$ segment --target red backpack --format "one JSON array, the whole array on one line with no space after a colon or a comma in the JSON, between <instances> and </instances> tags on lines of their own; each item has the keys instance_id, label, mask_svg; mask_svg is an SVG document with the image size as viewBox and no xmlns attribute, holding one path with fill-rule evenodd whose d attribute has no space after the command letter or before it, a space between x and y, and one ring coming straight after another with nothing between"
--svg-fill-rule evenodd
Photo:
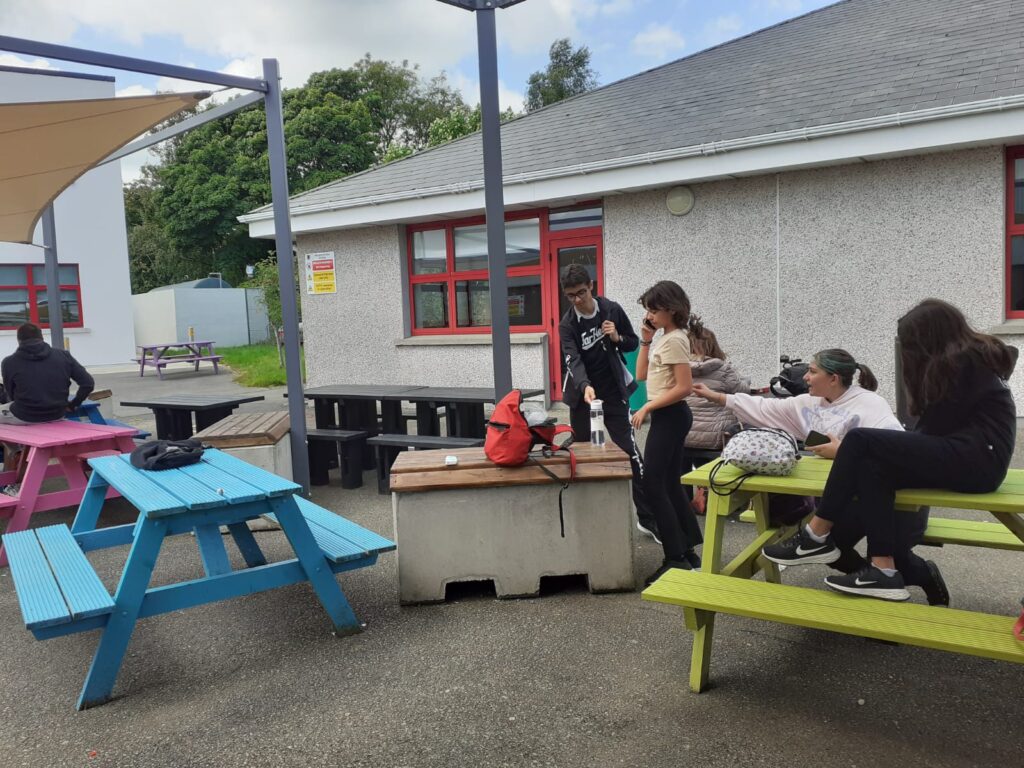
<instances>
[{"instance_id":1,"label":"red backpack","mask_svg":"<svg viewBox=\"0 0 1024 768\"><path fill-rule=\"evenodd\" d=\"M564 537L564 519L562 511L562 492L575 477L576 458L570 447L573 440L573 431L568 425L547 425L529 426L521 409L522 395L520 390L514 389L497 403L487 426L484 450L486 457L499 466L513 467L522 465L531 459L551 478L563 486L559 494L559 508L562 536ZM531 449L537 445L541 446L541 454L546 457L553 456L556 451L565 451L569 456L570 474L568 479L563 480L530 456ZM568 433L571 437L560 445L554 443L556 435Z\"/></svg>"}]
</instances>

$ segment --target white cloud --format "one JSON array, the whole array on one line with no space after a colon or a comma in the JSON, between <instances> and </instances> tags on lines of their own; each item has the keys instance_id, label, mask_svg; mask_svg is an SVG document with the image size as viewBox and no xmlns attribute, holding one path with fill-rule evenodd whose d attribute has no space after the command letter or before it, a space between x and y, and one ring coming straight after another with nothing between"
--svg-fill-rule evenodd
<instances>
[{"instance_id":1,"label":"white cloud","mask_svg":"<svg viewBox=\"0 0 1024 768\"><path fill-rule=\"evenodd\" d=\"M599 6L599 11L602 16L609 16L624 15L632 12L634 8L634 0L608 0Z\"/></svg>"},{"instance_id":2,"label":"white cloud","mask_svg":"<svg viewBox=\"0 0 1024 768\"><path fill-rule=\"evenodd\" d=\"M679 52L685 47L685 39L670 26L666 24L651 23L634 37L632 41L632 49L635 54L656 59L662 61Z\"/></svg>"},{"instance_id":3,"label":"white cloud","mask_svg":"<svg viewBox=\"0 0 1024 768\"><path fill-rule=\"evenodd\" d=\"M138 84L134 84L125 87L117 89L115 95L118 97L124 97L143 96L150 95L154 93L153 89Z\"/></svg>"},{"instance_id":4,"label":"white cloud","mask_svg":"<svg viewBox=\"0 0 1024 768\"><path fill-rule=\"evenodd\" d=\"M57 68L48 61L44 59L37 58L33 59L25 59L18 55L6 52L0 52L0 66L40 69L49 69L53 70Z\"/></svg>"},{"instance_id":5,"label":"white cloud","mask_svg":"<svg viewBox=\"0 0 1024 768\"><path fill-rule=\"evenodd\" d=\"M476 105L480 100L479 80L456 73L449 76L450 85L459 91L466 103L470 105ZM511 108L517 112L521 112L525 104L525 94L508 86L499 77L499 106L501 110Z\"/></svg>"},{"instance_id":6,"label":"white cloud","mask_svg":"<svg viewBox=\"0 0 1024 768\"><path fill-rule=\"evenodd\" d=\"M703 43L709 46L733 39L739 35L744 25L743 19L737 14L715 17L706 24L703 31Z\"/></svg>"},{"instance_id":7,"label":"white cloud","mask_svg":"<svg viewBox=\"0 0 1024 768\"><path fill-rule=\"evenodd\" d=\"M756 0L754 3L755 8L759 6L771 10L780 10L789 13L795 13L801 11L803 6L802 0Z\"/></svg>"}]
</instances>

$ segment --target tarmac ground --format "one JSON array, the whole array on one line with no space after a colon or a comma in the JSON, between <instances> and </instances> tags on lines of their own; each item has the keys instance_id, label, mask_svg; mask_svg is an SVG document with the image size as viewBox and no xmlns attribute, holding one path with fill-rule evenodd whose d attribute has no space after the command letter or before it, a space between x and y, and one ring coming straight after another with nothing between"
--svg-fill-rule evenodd
<instances>
[{"instance_id":1,"label":"tarmac ground","mask_svg":"<svg viewBox=\"0 0 1024 768\"><path fill-rule=\"evenodd\" d=\"M691 639L678 608L641 601L638 593L590 595L576 579L555 580L537 599L498 600L482 585L453 588L446 603L406 608L398 604L396 557L384 554L377 565L337 577L365 629L361 634L336 639L309 585L299 585L144 620L137 625L111 703L79 713L73 708L98 641L97 631L40 642L25 630L8 569L0 570L0 753L4 766L118 766L147 767L364 766L378 768L445 766L751 766L755 767L1021 766L1024 753L1024 666L725 616L717 618L711 689L697 696L688 690ZM1024 591L1021 553L951 547L921 549L941 566L957 607L1012 616ZM115 392L103 409L130 424L153 427L149 411L120 407L118 401L158 394L241 391L228 373L169 369L165 381L128 371L97 375L97 386ZM343 490L335 473L330 486L314 488L314 501L388 537L393 535L390 498L378 495L372 472L360 490ZM193 537L178 536L165 543L153 579L159 584L199 577L203 571ZM105 585L114 590L128 551L117 548L89 554ZM640 579L660 563L660 546L635 532L635 568ZM286 559L290 551L280 530L256 533L269 560ZM820 588L824 565L787 570L785 581ZM751 526L731 522L726 532L726 554L738 552L750 539ZM121 499L109 502L101 521L115 525L134 519L134 510ZM241 410L284 409L280 388L261 391L268 400L241 406ZM71 522L73 509L40 514L32 525ZM243 567L236 549L228 545L235 567ZM1024 465L1019 444L1014 466Z\"/></svg>"}]
</instances>

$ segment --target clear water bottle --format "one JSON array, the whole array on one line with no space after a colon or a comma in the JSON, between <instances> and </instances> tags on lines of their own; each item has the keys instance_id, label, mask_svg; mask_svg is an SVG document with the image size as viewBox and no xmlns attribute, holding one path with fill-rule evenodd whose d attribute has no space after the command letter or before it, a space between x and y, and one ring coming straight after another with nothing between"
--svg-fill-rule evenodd
<instances>
[{"instance_id":1,"label":"clear water bottle","mask_svg":"<svg viewBox=\"0 0 1024 768\"><path fill-rule=\"evenodd\" d=\"M591 444L597 446L605 446L605 427L603 417L603 401L596 399L591 402L590 411L590 422Z\"/></svg>"}]
</instances>

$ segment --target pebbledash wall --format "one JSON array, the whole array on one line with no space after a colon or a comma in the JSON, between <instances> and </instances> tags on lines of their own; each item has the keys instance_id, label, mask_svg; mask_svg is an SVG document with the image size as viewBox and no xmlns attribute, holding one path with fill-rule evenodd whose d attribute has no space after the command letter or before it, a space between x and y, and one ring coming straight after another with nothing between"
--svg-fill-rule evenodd
<instances>
[{"instance_id":1,"label":"pebbledash wall","mask_svg":"<svg viewBox=\"0 0 1024 768\"><path fill-rule=\"evenodd\" d=\"M637 322L642 313L635 299L657 279L674 279L687 289L694 306L741 370L756 385L765 385L778 369L778 353L806 357L823 347L844 347L874 370L889 401L894 402L894 338L897 318L918 300L932 295L956 303L978 328L997 331L1009 344L1024 345L1024 323L1005 322L1005 161L1002 147L988 147L692 185L697 202L686 216L672 216L665 207L665 188L604 198L604 275L608 296L620 302ZM491 386L491 350L487 337L406 338L403 314L408 292L403 275L404 239L400 226L383 226L298 236L298 253L335 250L339 293L302 297L309 382L314 385L333 381L415 383ZM544 386L547 357L545 334L513 334L513 379L516 386ZM1018 372L1010 383L1018 403L1024 403L1024 379Z\"/></svg>"}]
</instances>

